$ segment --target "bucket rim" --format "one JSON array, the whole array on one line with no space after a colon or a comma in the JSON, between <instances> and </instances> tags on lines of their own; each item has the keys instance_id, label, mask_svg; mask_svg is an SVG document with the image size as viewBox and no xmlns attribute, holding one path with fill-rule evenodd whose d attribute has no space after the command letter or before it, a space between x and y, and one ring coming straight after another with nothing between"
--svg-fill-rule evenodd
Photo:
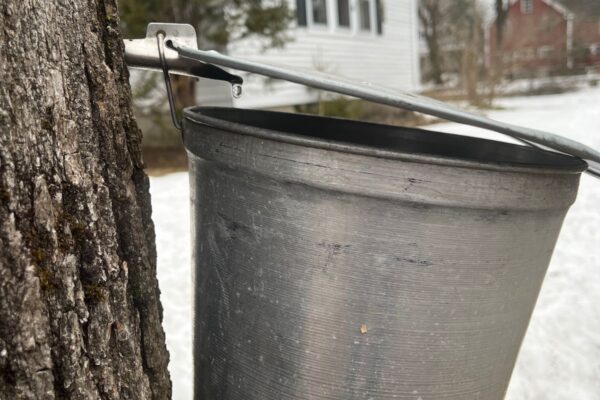
<instances>
[{"instance_id":1,"label":"bucket rim","mask_svg":"<svg viewBox=\"0 0 600 400\"><path fill-rule=\"evenodd\" d=\"M192 106L183 110L184 127L183 131L184 145L193 152L188 146L185 122L188 121L235 133L273 141L333 151L387 159L446 166L507 172L581 174L587 169L587 163L578 157L553 151L494 140L411 127L398 126L334 117L276 111L271 111L229 107L207 106ZM300 133L267 128L229 120L214 114L231 112L269 116L274 116L305 119L315 121L327 121L340 124L351 123L365 128L396 129L400 132L429 135L471 145L494 145L530 153L532 158L542 156L546 159L557 161L553 163L487 160L422 152L409 152L393 149L383 149L346 140L334 140L304 135Z\"/></svg>"}]
</instances>

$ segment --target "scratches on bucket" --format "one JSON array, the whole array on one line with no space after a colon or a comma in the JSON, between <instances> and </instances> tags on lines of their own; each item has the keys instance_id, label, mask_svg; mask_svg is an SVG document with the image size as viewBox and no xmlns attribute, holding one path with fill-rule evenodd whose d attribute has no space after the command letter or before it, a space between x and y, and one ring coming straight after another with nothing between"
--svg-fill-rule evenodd
<instances>
[{"instance_id":1,"label":"scratches on bucket","mask_svg":"<svg viewBox=\"0 0 600 400\"><path fill-rule=\"evenodd\" d=\"M332 263L334 257L340 254L347 249L351 248L351 245L344 245L337 243L328 243L322 240L318 245L327 249L327 256L323 266L323 273L327 273L329 267Z\"/></svg>"},{"instance_id":2,"label":"scratches on bucket","mask_svg":"<svg viewBox=\"0 0 600 400\"><path fill-rule=\"evenodd\" d=\"M235 221L231 219L227 216L221 213L217 212L217 216L219 217L218 226L223 234L230 240L235 240L240 238L244 238L251 237L253 233L253 229L239 221Z\"/></svg>"},{"instance_id":3,"label":"scratches on bucket","mask_svg":"<svg viewBox=\"0 0 600 400\"><path fill-rule=\"evenodd\" d=\"M427 182L423 180L416 178L407 178L408 184L402 189L406 192L412 189L416 186Z\"/></svg>"},{"instance_id":4,"label":"scratches on bucket","mask_svg":"<svg viewBox=\"0 0 600 400\"><path fill-rule=\"evenodd\" d=\"M423 266L430 266L434 265L434 263L430 261L415 259L417 258L401 257L397 257L399 256L393 258L396 259L394 260L401 262L406 262L412 264Z\"/></svg>"}]
</instances>

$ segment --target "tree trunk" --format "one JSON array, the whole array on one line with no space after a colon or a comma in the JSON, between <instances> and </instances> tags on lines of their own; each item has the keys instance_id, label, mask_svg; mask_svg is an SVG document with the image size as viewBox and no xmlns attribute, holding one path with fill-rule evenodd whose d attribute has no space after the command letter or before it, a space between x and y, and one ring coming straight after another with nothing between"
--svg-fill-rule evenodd
<instances>
[{"instance_id":1,"label":"tree trunk","mask_svg":"<svg viewBox=\"0 0 600 400\"><path fill-rule=\"evenodd\" d=\"M464 45L461 66L463 88L471 105L478 107L482 105L479 93L480 71L480 57L483 52L483 17L478 7L476 0L468 0L464 5L466 9L464 15L464 34L463 41Z\"/></svg>"},{"instance_id":2,"label":"tree trunk","mask_svg":"<svg viewBox=\"0 0 600 400\"><path fill-rule=\"evenodd\" d=\"M491 69L490 88L488 96L488 102L491 106L496 95L496 89L503 77L504 73L504 56L503 47L504 35L508 13L508 7L505 7L504 0L495 0L495 10L496 18L494 23L496 31L494 41L495 39L494 51L491 55Z\"/></svg>"},{"instance_id":3,"label":"tree trunk","mask_svg":"<svg viewBox=\"0 0 600 400\"><path fill-rule=\"evenodd\" d=\"M419 4L418 14L422 30L428 50L428 56L431 67L429 78L437 85L441 85L443 82L442 75L443 71L442 64L442 57L440 49L439 36L441 13L441 3L437 0L430 0L428 1L421 1Z\"/></svg>"},{"instance_id":4,"label":"tree trunk","mask_svg":"<svg viewBox=\"0 0 600 400\"><path fill-rule=\"evenodd\" d=\"M171 390L156 271L156 259L148 180L143 170L140 148L141 134L132 116L131 99L115 0L1 0L0 5L0 399L169 399Z\"/></svg>"},{"instance_id":5,"label":"tree trunk","mask_svg":"<svg viewBox=\"0 0 600 400\"><path fill-rule=\"evenodd\" d=\"M508 8L505 8L504 4L504 0L495 0L495 6L496 18L495 23L496 31L496 35L495 39L496 43L496 49L500 50L503 43L504 31L508 14Z\"/></svg>"}]
</instances>

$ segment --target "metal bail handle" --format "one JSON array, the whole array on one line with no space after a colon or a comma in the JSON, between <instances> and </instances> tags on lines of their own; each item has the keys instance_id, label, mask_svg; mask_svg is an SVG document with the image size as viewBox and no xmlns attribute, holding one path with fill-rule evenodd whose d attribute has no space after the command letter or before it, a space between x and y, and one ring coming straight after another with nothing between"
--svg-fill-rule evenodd
<instances>
[{"instance_id":1,"label":"metal bail handle","mask_svg":"<svg viewBox=\"0 0 600 400\"><path fill-rule=\"evenodd\" d=\"M170 112L173 124L178 130L182 129L177 117L175 107L175 102L173 96L172 86L169 74L169 70L164 53L164 45L165 35L162 31L157 34L157 44L161 65L166 87L168 100L170 108Z\"/></svg>"},{"instance_id":2,"label":"metal bail handle","mask_svg":"<svg viewBox=\"0 0 600 400\"><path fill-rule=\"evenodd\" d=\"M366 82L359 82L313 71L307 71L285 66L278 66L240 59L224 55L214 51L204 51L190 48L173 43L171 47L184 57L225 67L258 74L273 78L280 79L328 91L363 99L369 101L394 107L423 113L450 121L482 128L504 134L513 138L584 159L588 164L588 173L600 178L600 153L592 148L573 140L554 134L538 130L505 123L467 112L456 107L426 97L413 94L400 92Z\"/></svg>"},{"instance_id":3,"label":"metal bail handle","mask_svg":"<svg viewBox=\"0 0 600 400\"><path fill-rule=\"evenodd\" d=\"M600 178L600 152L576 141L555 134L493 120L426 97L394 90L366 82L359 82L309 70L302 70L287 66L278 66L226 56L215 51L203 51L197 49L196 35L193 27L186 24L169 24L153 23L148 26L146 39L139 39L135 41L126 41L126 62L133 67L146 68L163 70L167 78L169 73L175 73L228 81L233 85L241 85L241 77L228 73L215 65L283 80L402 109L419 112L454 122L486 129L504 134L527 144L560 152L581 158L588 163L588 173ZM168 68L163 68L162 57L157 52L156 35L160 28L166 33L165 44L169 53L163 53ZM152 40L152 45L147 43L148 38Z\"/></svg>"}]
</instances>

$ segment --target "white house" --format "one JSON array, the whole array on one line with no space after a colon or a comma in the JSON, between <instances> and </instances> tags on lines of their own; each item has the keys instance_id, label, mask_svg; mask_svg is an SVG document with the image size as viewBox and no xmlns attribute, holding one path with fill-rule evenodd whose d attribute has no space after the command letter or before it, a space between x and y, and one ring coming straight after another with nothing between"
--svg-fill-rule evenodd
<instances>
[{"instance_id":1,"label":"white house","mask_svg":"<svg viewBox=\"0 0 600 400\"><path fill-rule=\"evenodd\" d=\"M230 45L228 55L263 62L317 70L333 74L384 85L391 88L412 91L418 90L420 81L417 7L418 0L287 0L296 12L296 22L291 29L290 35L293 39L282 48L263 51L261 43L256 40L248 40ZM209 82L202 80L198 87L198 104L229 105L248 108L276 108L316 102L320 96L315 90L291 83L270 80L254 75L244 75L243 97L231 101L229 86L221 82Z\"/></svg>"}]
</instances>

